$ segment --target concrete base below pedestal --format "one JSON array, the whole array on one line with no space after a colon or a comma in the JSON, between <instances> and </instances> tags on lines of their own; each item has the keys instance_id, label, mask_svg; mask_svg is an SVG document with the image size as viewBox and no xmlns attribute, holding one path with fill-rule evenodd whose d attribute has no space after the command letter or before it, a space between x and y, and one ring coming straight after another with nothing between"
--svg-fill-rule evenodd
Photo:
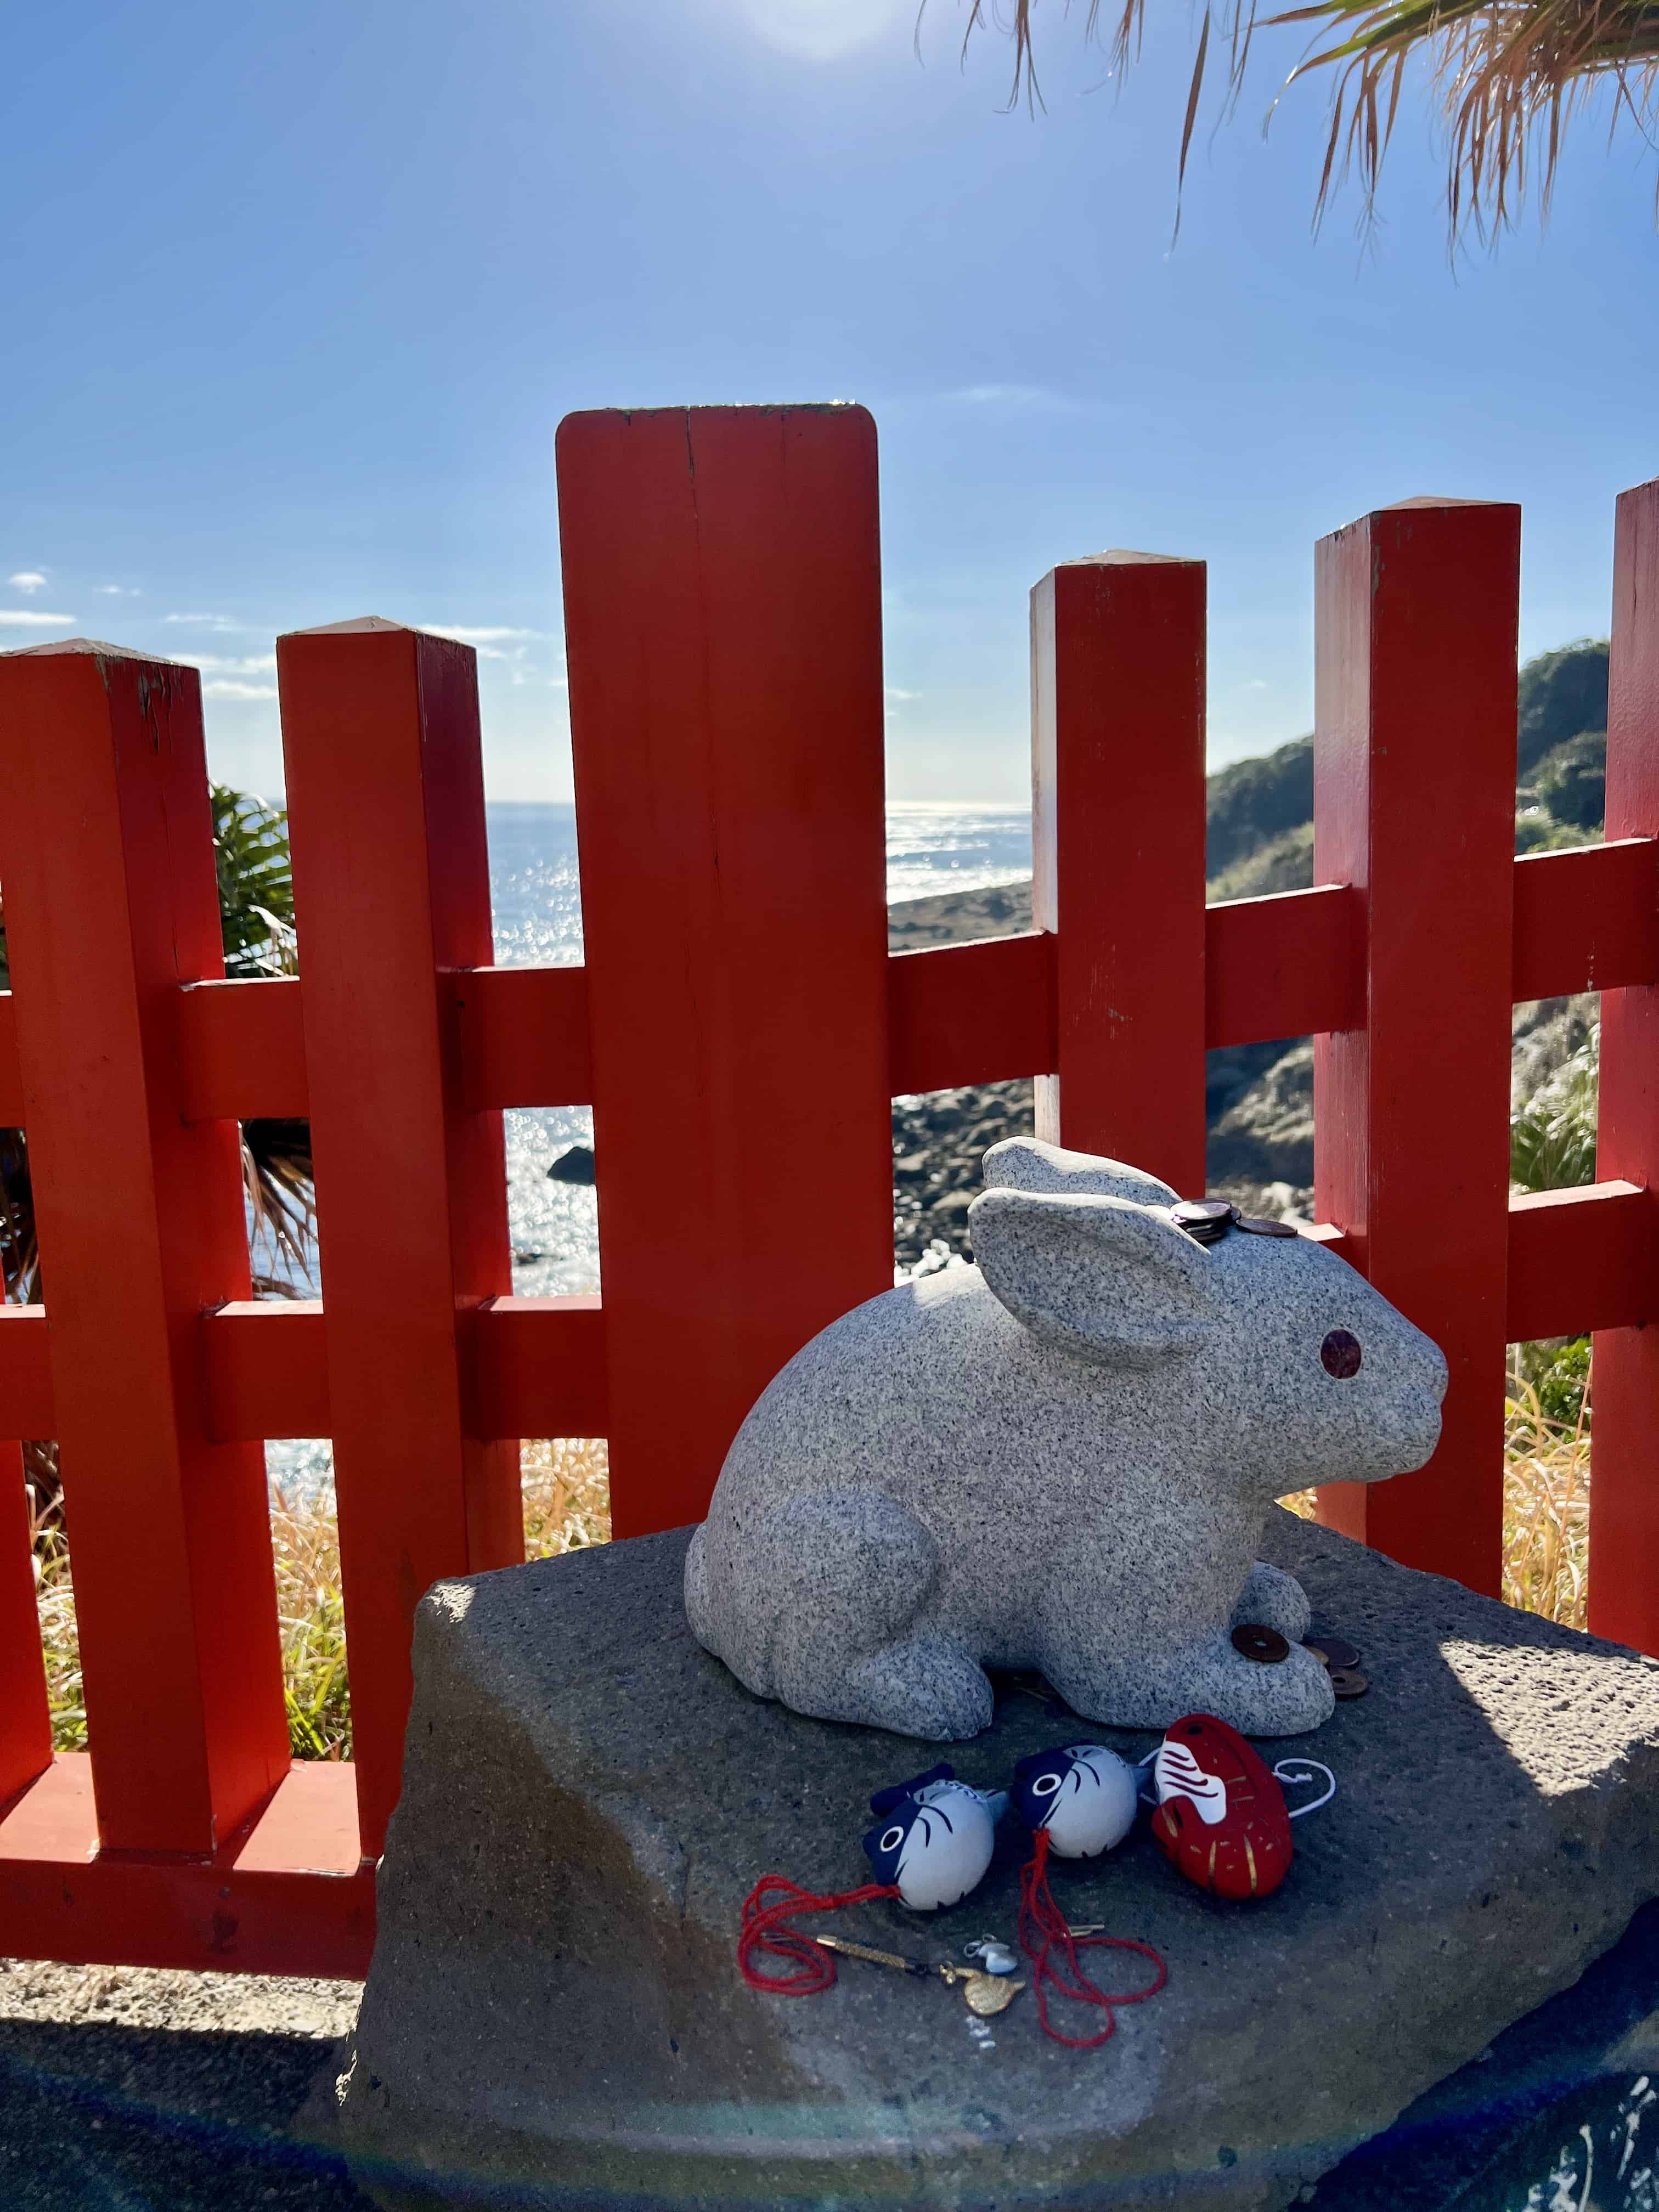
<instances>
[{"instance_id":1,"label":"concrete base below pedestal","mask_svg":"<svg viewBox=\"0 0 1659 2212\"><path fill-rule=\"evenodd\" d=\"M695 2204L702 2212L1130 2206L1279 2208L1540 2001L1572 1983L1659 1884L1659 1666L1506 1608L1276 1512L1262 1553L1301 1577L1322 1625L1359 1645L1372 1688L1314 1735L1262 1749L1322 1759L1340 1778L1335 1803L1296 1824L1297 1859L1281 1891L1259 1904L1222 1905L1183 1882L1140 1828L1109 1858L1054 1873L1063 1910L1159 1948L1170 1984L1097 2051L1073 2052L1042 2038L1029 1989L983 2033L955 1992L846 1960L830 1994L789 2001L749 1991L732 1960L741 1899L768 1870L825 1891L860 1884L870 1792L932 1764L937 1747L804 1719L752 1698L689 1637L679 1601L684 1530L437 1588L421 1608L403 1796L379 1881L380 1937L339 2107L356 2179L385 2205L585 2209ZM986 1883L954 1913L921 1919L884 1902L836 1915L836 1932L936 1960L982 1933L1012 1936L1024 1832L1010 1818ZM1004 1785L1018 1757L1047 1744L1099 1739L1138 1759L1157 1739L1084 1724L1006 1684L991 1729L946 1753L970 1783Z\"/></svg>"}]
</instances>

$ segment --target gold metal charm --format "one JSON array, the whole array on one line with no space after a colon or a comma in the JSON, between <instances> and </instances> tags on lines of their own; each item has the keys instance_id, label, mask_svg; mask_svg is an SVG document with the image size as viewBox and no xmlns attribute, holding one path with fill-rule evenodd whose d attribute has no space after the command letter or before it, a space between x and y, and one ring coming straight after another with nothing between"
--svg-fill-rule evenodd
<instances>
[{"instance_id":1,"label":"gold metal charm","mask_svg":"<svg viewBox=\"0 0 1659 2212\"><path fill-rule=\"evenodd\" d=\"M940 1965L937 1970L942 1978L953 1986L962 1985L968 2009L981 2018L994 2016L1005 2010L1024 1985L1024 1982L949 1963Z\"/></svg>"},{"instance_id":2,"label":"gold metal charm","mask_svg":"<svg viewBox=\"0 0 1659 2212\"><path fill-rule=\"evenodd\" d=\"M917 1977L930 1978L935 1972L951 1986L961 1985L969 2009L981 2018L994 2016L1004 2011L1024 1983L948 1962L933 1969L925 1963L848 1940L822 1935L811 1938L822 1948Z\"/></svg>"}]
</instances>

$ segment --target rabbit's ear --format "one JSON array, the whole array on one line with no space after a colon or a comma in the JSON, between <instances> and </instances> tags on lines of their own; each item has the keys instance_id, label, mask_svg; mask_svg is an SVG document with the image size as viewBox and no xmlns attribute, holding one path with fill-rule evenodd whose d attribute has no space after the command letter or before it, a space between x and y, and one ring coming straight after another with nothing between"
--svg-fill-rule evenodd
<instances>
[{"instance_id":1,"label":"rabbit's ear","mask_svg":"<svg viewBox=\"0 0 1659 2212\"><path fill-rule=\"evenodd\" d=\"M1003 1188L985 1192L971 1206L967 1218L975 1255L987 1283L1007 1310L1043 1341L1103 1365L1143 1367L1199 1347L1222 1318L1223 1303L1216 1259L1160 1212L1110 1195L1055 1194Z\"/></svg>"},{"instance_id":2,"label":"rabbit's ear","mask_svg":"<svg viewBox=\"0 0 1659 2212\"><path fill-rule=\"evenodd\" d=\"M985 1189L1004 1188L1054 1194L1110 1195L1145 1206L1168 1206L1176 1202L1176 1192L1155 1176L1123 1163L1066 1149L1027 1137L1007 1139L988 1149L981 1162Z\"/></svg>"}]
</instances>

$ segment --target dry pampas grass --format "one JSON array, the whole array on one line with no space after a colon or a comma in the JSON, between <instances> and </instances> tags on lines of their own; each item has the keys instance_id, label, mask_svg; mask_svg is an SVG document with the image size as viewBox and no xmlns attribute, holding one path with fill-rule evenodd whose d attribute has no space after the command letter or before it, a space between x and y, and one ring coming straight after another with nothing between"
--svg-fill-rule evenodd
<instances>
[{"instance_id":1,"label":"dry pampas grass","mask_svg":"<svg viewBox=\"0 0 1659 2212\"><path fill-rule=\"evenodd\" d=\"M1578 1628L1584 1626L1589 1468L1589 1426L1583 1413L1571 1425L1550 1419L1540 1404L1537 1388L1516 1376L1506 1408L1503 1593L1507 1602ZM337 1526L331 1498L290 1500L273 1494L271 1523L290 1742L295 1758L341 1759L351 1756L350 1709ZM523 1488L527 1558L536 1559L609 1540L611 1530L606 1449L603 1440L534 1440L523 1445ZM58 1749L83 1749L87 1740L69 1547L60 1534L43 1528L35 1554L37 1592L55 1741ZM1284 1502L1310 1518L1311 1492Z\"/></svg>"},{"instance_id":2,"label":"dry pampas grass","mask_svg":"<svg viewBox=\"0 0 1659 2212\"><path fill-rule=\"evenodd\" d=\"M339 1759L351 1755L351 1723L343 1603L341 1594L337 1525L331 1497L289 1498L274 1491L270 1515L284 1686L292 1753L296 1758ZM603 1440L539 1439L525 1443L521 1458L526 1557L535 1559L609 1540L611 1532L606 1448ZM69 1545L55 1528L37 1525L34 1554L37 1595L56 1748L85 1749L87 1732Z\"/></svg>"}]
</instances>

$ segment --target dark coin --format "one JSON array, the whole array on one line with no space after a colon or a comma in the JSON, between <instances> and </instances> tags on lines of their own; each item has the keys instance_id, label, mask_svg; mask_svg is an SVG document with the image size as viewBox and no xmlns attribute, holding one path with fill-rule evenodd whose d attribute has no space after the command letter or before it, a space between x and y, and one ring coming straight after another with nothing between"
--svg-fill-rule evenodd
<instances>
[{"instance_id":1,"label":"dark coin","mask_svg":"<svg viewBox=\"0 0 1659 2212\"><path fill-rule=\"evenodd\" d=\"M1212 1243L1222 1237L1238 1218L1237 1209L1230 1201L1206 1199L1178 1202L1171 1211L1176 1224L1201 1243Z\"/></svg>"},{"instance_id":2,"label":"dark coin","mask_svg":"<svg viewBox=\"0 0 1659 2212\"><path fill-rule=\"evenodd\" d=\"M1324 1370L1335 1379L1351 1379L1359 1372L1362 1364L1362 1349L1358 1339L1349 1331L1339 1328L1329 1331L1322 1343L1320 1357Z\"/></svg>"},{"instance_id":3,"label":"dark coin","mask_svg":"<svg viewBox=\"0 0 1659 2212\"><path fill-rule=\"evenodd\" d=\"M1294 1238L1300 1233L1293 1225L1284 1222L1259 1217L1241 1217L1235 1225L1244 1233L1279 1238Z\"/></svg>"},{"instance_id":4,"label":"dark coin","mask_svg":"<svg viewBox=\"0 0 1659 2212\"><path fill-rule=\"evenodd\" d=\"M1352 1644L1339 1636L1311 1632L1304 1640L1304 1644L1331 1671L1352 1669L1359 1666L1363 1654Z\"/></svg>"},{"instance_id":5,"label":"dark coin","mask_svg":"<svg viewBox=\"0 0 1659 2212\"><path fill-rule=\"evenodd\" d=\"M1352 1699L1364 1695L1370 1687L1368 1678L1364 1674L1350 1668L1333 1668L1330 1673L1330 1682L1336 1697L1339 1700Z\"/></svg>"},{"instance_id":6,"label":"dark coin","mask_svg":"<svg viewBox=\"0 0 1659 2212\"><path fill-rule=\"evenodd\" d=\"M1234 1649L1248 1659L1263 1664L1279 1664L1288 1657L1291 1646L1278 1631L1261 1624L1242 1624L1232 1630L1231 1639Z\"/></svg>"}]
</instances>

